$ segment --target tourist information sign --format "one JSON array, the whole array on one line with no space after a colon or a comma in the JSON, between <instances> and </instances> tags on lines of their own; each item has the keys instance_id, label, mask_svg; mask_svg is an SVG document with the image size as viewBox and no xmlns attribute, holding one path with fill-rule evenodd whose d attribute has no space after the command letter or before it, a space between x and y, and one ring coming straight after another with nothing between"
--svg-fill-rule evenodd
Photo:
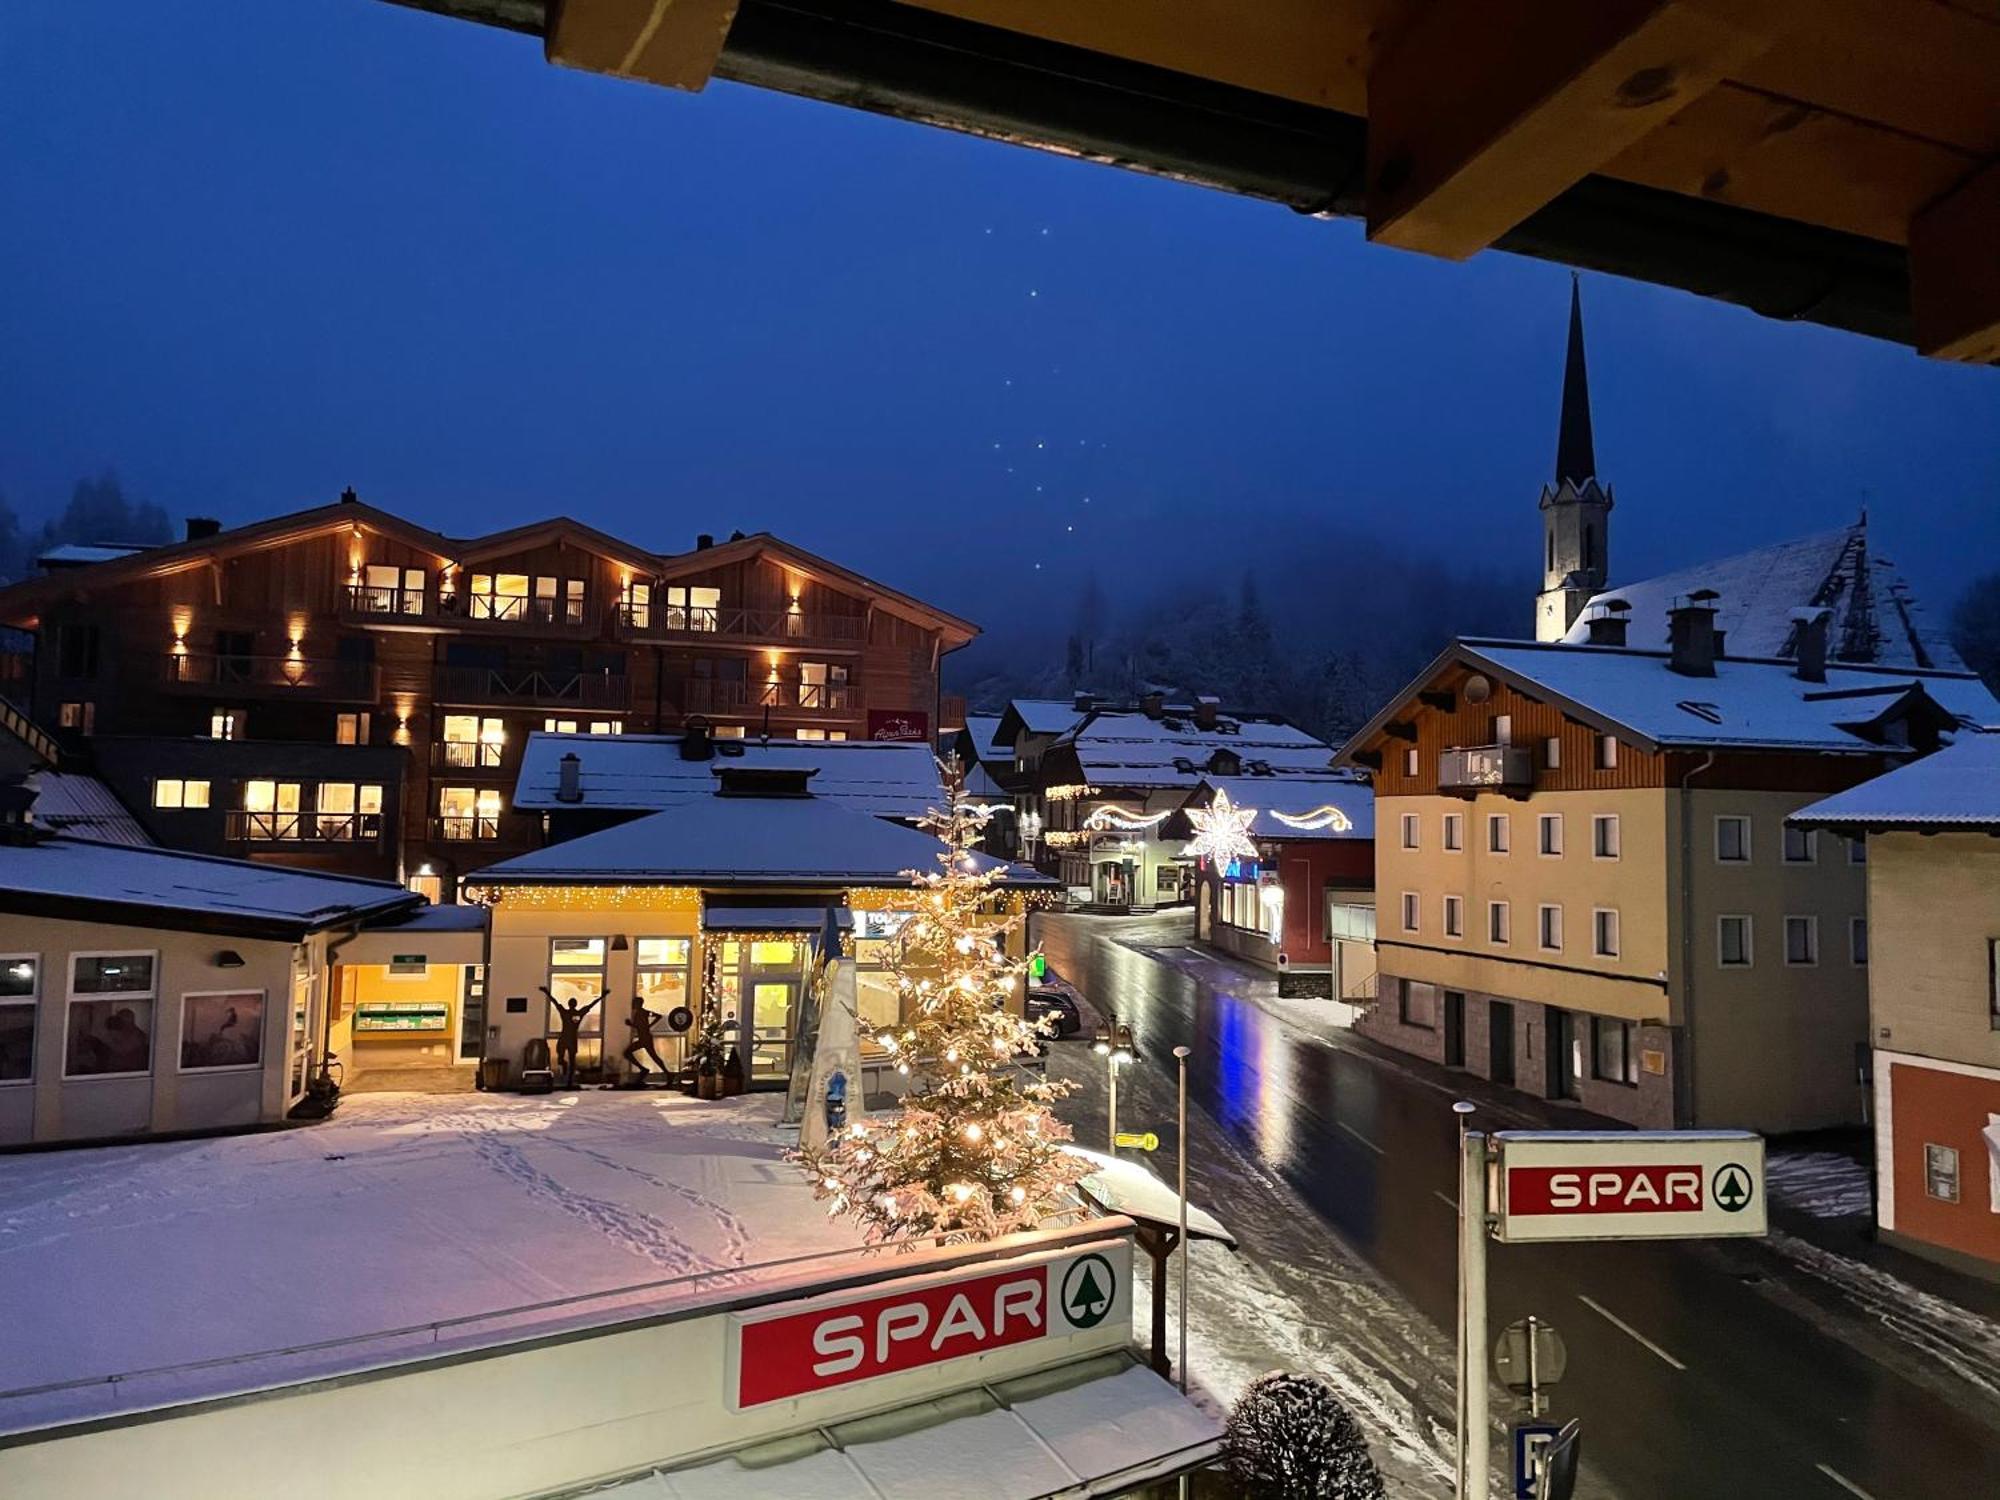
<instances>
[{"instance_id":1,"label":"tourist information sign","mask_svg":"<svg viewBox=\"0 0 2000 1500\"><path fill-rule=\"evenodd\" d=\"M1501 1242L1761 1236L1767 1232L1763 1138L1746 1131L1500 1132L1490 1138L1489 1154L1495 1165L1492 1237Z\"/></svg>"}]
</instances>

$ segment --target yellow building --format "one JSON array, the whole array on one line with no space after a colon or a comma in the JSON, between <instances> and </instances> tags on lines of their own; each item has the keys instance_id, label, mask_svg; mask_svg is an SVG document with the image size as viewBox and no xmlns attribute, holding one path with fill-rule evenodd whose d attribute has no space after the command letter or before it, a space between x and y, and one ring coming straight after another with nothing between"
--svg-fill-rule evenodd
<instances>
[{"instance_id":1,"label":"yellow building","mask_svg":"<svg viewBox=\"0 0 2000 1500\"><path fill-rule=\"evenodd\" d=\"M1400 1050L1642 1127L1716 1125L1789 1132L1861 1119L1855 1056L1866 1035L1865 869L1846 844L1785 825L1799 807L1897 764L1967 718L1993 716L1993 697L1970 675L1826 664L1823 610L1805 617L1798 661L1742 660L1724 656L1707 599L1673 610L1669 651L1628 649L1618 613L1602 616L1592 645L1457 641L1343 748L1341 759L1372 771L1376 795L1377 1000L1357 1028Z\"/></svg>"},{"instance_id":2,"label":"yellow building","mask_svg":"<svg viewBox=\"0 0 2000 1500\"><path fill-rule=\"evenodd\" d=\"M830 926L856 959L859 1010L864 1031L901 1021L890 962L891 940L915 904L911 872L935 870L944 845L929 834L810 793L811 772L716 764L711 791L632 821L499 863L481 872L476 894L492 909L487 1052L517 1077L531 1044L557 1038L556 1005L584 1005L579 1066L629 1076L638 1066L658 1071L642 1051L627 1053L638 1035L628 1022L635 1002L665 1020L653 1030L660 1063L677 1072L705 994L724 1020L738 1023L733 1035L751 1085L781 1086L789 1076L815 959ZM973 855L986 868L1006 870L995 899L1016 911L1055 883L1024 868ZM1008 940L1024 953L1024 924Z\"/></svg>"}]
</instances>

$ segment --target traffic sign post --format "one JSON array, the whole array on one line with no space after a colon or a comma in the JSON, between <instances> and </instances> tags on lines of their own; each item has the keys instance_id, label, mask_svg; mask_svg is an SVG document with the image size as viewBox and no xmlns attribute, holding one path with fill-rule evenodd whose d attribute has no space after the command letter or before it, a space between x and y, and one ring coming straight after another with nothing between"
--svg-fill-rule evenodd
<instances>
[{"instance_id":1,"label":"traffic sign post","mask_svg":"<svg viewBox=\"0 0 2000 1500\"><path fill-rule=\"evenodd\" d=\"M1483 1353L1486 1340L1486 1260L1488 1238L1503 1243L1759 1236L1767 1233L1763 1138L1748 1131L1579 1132L1476 1132L1462 1129L1472 1105L1454 1104L1461 1126L1460 1200L1458 1500L1486 1500L1489 1468L1490 1392ZM1572 1422L1549 1445L1543 1480L1526 1493L1538 1500L1553 1500L1558 1487L1573 1483L1579 1438ZM1542 1378L1536 1335L1524 1325L1531 1405ZM1522 1457L1517 1448L1517 1494Z\"/></svg>"},{"instance_id":2,"label":"traffic sign post","mask_svg":"<svg viewBox=\"0 0 2000 1500\"><path fill-rule=\"evenodd\" d=\"M1156 1151L1160 1143L1157 1133L1149 1131L1144 1132L1118 1131L1114 1138L1114 1145L1119 1148L1139 1149L1148 1152Z\"/></svg>"},{"instance_id":3,"label":"traffic sign post","mask_svg":"<svg viewBox=\"0 0 2000 1500\"><path fill-rule=\"evenodd\" d=\"M1541 1500L1538 1483L1541 1455L1556 1438L1561 1430L1559 1424L1537 1421L1527 1421L1515 1424L1512 1430L1512 1494L1516 1500Z\"/></svg>"}]
</instances>

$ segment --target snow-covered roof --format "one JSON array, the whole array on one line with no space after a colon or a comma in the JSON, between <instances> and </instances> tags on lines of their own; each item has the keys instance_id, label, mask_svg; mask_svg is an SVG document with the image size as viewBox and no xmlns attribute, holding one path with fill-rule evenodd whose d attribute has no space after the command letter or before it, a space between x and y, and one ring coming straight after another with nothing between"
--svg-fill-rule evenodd
<instances>
[{"instance_id":1,"label":"snow-covered roof","mask_svg":"<svg viewBox=\"0 0 2000 1500\"><path fill-rule=\"evenodd\" d=\"M1670 670L1666 651L1473 639L1458 642L1419 679L1428 682L1444 662L1454 657L1475 669L1492 671L1607 732L1618 733L1645 747L1756 748L1880 752L1885 746L1854 729L1876 720L1916 688L1952 717L1974 725L2000 722L2000 704L1976 677L1873 666L1828 665L1823 684L1801 680L1793 663L1773 660L1747 661L1731 656L1715 661L1713 677L1688 677ZM1407 691L1349 743L1352 749L1373 736L1411 694Z\"/></svg>"},{"instance_id":2,"label":"snow-covered roof","mask_svg":"<svg viewBox=\"0 0 2000 1500\"><path fill-rule=\"evenodd\" d=\"M423 898L393 883L158 848L58 836L39 841L0 843L0 911L158 925L163 927L299 935L358 919L388 915L423 904Z\"/></svg>"},{"instance_id":3,"label":"snow-covered roof","mask_svg":"<svg viewBox=\"0 0 2000 1500\"><path fill-rule=\"evenodd\" d=\"M1000 758L1010 758L1012 754L1012 745L998 742L997 734L1002 722L1002 715L968 714L965 719L964 728L982 758L990 754Z\"/></svg>"},{"instance_id":4,"label":"snow-covered roof","mask_svg":"<svg viewBox=\"0 0 2000 1500\"><path fill-rule=\"evenodd\" d=\"M36 797L29 818L34 825L78 837L141 848L153 846L153 840L107 784L94 776L44 769L33 773L28 782Z\"/></svg>"},{"instance_id":5,"label":"snow-covered roof","mask_svg":"<svg viewBox=\"0 0 2000 1500\"><path fill-rule=\"evenodd\" d=\"M149 549L154 544L96 543L63 543L48 549L38 556L38 564L44 567L80 566L120 559Z\"/></svg>"},{"instance_id":6,"label":"snow-covered roof","mask_svg":"<svg viewBox=\"0 0 2000 1500\"><path fill-rule=\"evenodd\" d=\"M651 815L486 866L470 878L476 884L573 883L650 883L741 885L900 885L911 870L934 871L943 844L935 837L818 795L811 796L691 796ZM1040 885L1052 882L1030 869L974 854L978 869L1008 868L1008 885Z\"/></svg>"},{"instance_id":7,"label":"snow-covered roof","mask_svg":"<svg viewBox=\"0 0 2000 1500\"><path fill-rule=\"evenodd\" d=\"M1060 734L1072 728L1087 711L1079 709L1074 700L1019 698L1010 701L1001 722L1010 717L1018 719L1023 729L1030 734Z\"/></svg>"},{"instance_id":8,"label":"snow-covered roof","mask_svg":"<svg viewBox=\"0 0 2000 1500\"><path fill-rule=\"evenodd\" d=\"M1139 1162L1114 1157L1071 1144L1062 1149L1091 1164L1090 1174L1079 1181L1079 1188L1105 1212L1160 1223L1177 1224L1181 1211L1180 1193ZM1237 1249L1238 1240L1215 1215L1189 1201L1185 1211L1190 1238L1216 1241Z\"/></svg>"},{"instance_id":9,"label":"snow-covered roof","mask_svg":"<svg viewBox=\"0 0 2000 1500\"><path fill-rule=\"evenodd\" d=\"M999 785L984 765L974 765L964 774L964 792L967 797L983 804L996 804L1011 807L1011 795Z\"/></svg>"},{"instance_id":10,"label":"snow-covered roof","mask_svg":"<svg viewBox=\"0 0 2000 1500\"><path fill-rule=\"evenodd\" d=\"M1615 598L1630 604L1628 643L1646 648L1667 643L1667 611L1677 599L1704 587L1718 592L1716 628L1726 633L1726 647L1733 656L1792 659L1796 652L1794 610L1819 605L1833 610L1827 649L1830 660L1962 672L1966 670L1942 627L1929 622L1906 580L1885 560L1869 554L1865 522L1788 541L1607 590L1593 597L1565 639L1572 644L1586 641L1593 607Z\"/></svg>"},{"instance_id":11,"label":"snow-covered roof","mask_svg":"<svg viewBox=\"0 0 2000 1500\"><path fill-rule=\"evenodd\" d=\"M713 759L683 760L680 735L576 735L533 732L526 741L513 804L519 810L652 811L715 791L719 767L816 771L810 786L814 796L869 815L913 820L942 803L943 794L935 756L928 744L913 742L760 740L716 740ZM557 800L561 758L569 752L578 755L581 801Z\"/></svg>"},{"instance_id":12,"label":"snow-covered roof","mask_svg":"<svg viewBox=\"0 0 2000 1500\"><path fill-rule=\"evenodd\" d=\"M1272 775L1324 775L1330 769L1333 749L1302 729L1286 723L1219 715L1214 728L1200 728L1193 719L1170 711L1157 718L1138 711L1099 711L1056 743L1073 748L1081 772L1089 784L1110 788L1195 788L1218 750L1233 753L1247 772L1253 765L1267 767Z\"/></svg>"},{"instance_id":13,"label":"snow-covered roof","mask_svg":"<svg viewBox=\"0 0 2000 1500\"><path fill-rule=\"evenodd\" d=\"M1249 831L1254 838L1305 841L1332 840L1371 840L1374 836L1374 795L1371 783L1357 776L1328 774L1323 776L1285 775L1263 776L1203 776L1201 789L1225 791L1234 805L1259 812ZM1279 814L1320 826L1296 827L1285 823ZM1326 814L1328 809L1337 810L1346 825Z\"/></svg>"},{"instance_id":14,"label":"snow-covered roof","mask_svg":"<svg viewBox=\"0 0 2000 1500\"><path fill-rule=\"evenodd\" d=\"M1932 754L1799 810L1789 821L1803 825L1865 830L1871 828L1939 828L2000 829L2000 732L1966 733Z\"/></svg>"}]
</instances>

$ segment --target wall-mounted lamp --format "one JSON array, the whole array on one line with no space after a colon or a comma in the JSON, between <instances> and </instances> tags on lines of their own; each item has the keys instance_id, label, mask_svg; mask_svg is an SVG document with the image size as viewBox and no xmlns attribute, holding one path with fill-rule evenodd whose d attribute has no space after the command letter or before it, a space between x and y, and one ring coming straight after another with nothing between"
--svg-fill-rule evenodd
<instances>
[{"instance_id":1,"label":"wall-mounted lamp","mask_svg":"<svg viewBox=\"0 0 2000 1500\"><path fill-rule=\"evenodd\" d=\"M245 966L245 961L242 955L234 949L224 949L216 953L213 960L214 966L221 969L239 969Z\"/></svg>"}]
</instances>

